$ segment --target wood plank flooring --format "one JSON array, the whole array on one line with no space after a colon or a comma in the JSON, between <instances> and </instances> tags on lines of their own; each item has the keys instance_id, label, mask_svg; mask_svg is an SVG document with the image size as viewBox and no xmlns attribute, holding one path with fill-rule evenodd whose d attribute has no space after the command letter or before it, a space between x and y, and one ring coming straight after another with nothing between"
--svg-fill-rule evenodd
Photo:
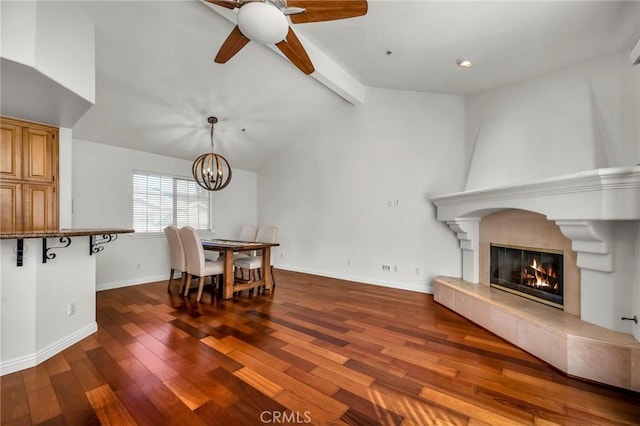
<instances>
[{"instance_id":1,"label":"wood plank flooring","mask_svg":"<svg viewBox=\"0 0 640 426\"><path fill-rule=\"evenodd\" d=\"M187 299L166 292L166 281L106 291L97 293L98 332L36 367L1 377L1 425L92 425L248 425L273 424L430 425L640 425L640 394L569 378L540 361L434 302L429 295L276 270L277 288L269 295L240 294L231 302L206 294L198 305L193 291Z\"/></svg>"}]
</instances>

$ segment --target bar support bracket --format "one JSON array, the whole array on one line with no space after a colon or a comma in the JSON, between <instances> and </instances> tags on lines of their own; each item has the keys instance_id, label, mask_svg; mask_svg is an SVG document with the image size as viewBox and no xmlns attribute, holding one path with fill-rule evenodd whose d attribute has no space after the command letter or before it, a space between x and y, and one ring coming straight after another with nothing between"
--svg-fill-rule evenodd
<instances>
[{"instance_id":1,"label":"bar support bracket","mask_svg":"<svg viewBox=\"0 0 640 426\"><path fill-rule=\"evenodd\" d=\"M24 254L25 253L24 246L24 240L22 239L17 239L16 252L15 251L16 257L16 263L17 267L21 267L23 266Z\"/></svg>"},{"instance_id":2,"label":"bar support bracket","mask_svg":"<svg viewBox=\"0 0 640 426\"><path fill-rule=\"evenodd\" d=\"M47 238L43 238L42 247L42 263L47 263L47 260L51 260L56 258L56 254L49 250L55 249L64 248L68 247L71 243L71 238L64 236L59 238L59 242L64 245L59 246L47 247Z\"/></svg>"},{"instance_id":3,"label":"bar support bracket","mask_svg":"<svg viewBox=\"0 0 640 426\"><path fill-rule=\"evenodd\" d=\"M102 234L101 238L97 240L95 235L91 235L89 241L90 245L90 249L89 254L92 255L100 252L104 250L104 246L103 245L113 241L117 239L117 234Z\"/></svg>"}]
</instances>

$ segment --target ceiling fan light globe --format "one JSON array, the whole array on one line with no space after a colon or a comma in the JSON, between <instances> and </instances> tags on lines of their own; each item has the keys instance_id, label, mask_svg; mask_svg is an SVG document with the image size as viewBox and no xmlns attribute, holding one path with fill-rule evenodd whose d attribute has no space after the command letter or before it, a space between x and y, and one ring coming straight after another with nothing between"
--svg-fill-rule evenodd
<instances>
[{"instance_id":1,"label":"ceiling fan light globe","mask_svg":"<svg viewBox=\"0 0 640 426\"><path fill-rule=\"evenodd\" d=\"M285 39L288 32L289 26L286 16L276 7L270 3L256 2L251 2L243 5L239 10L237 17L237 23L239 28L243 35L253 41L257 41L266 44L275 44Z\"/></svg>"}]
</instances>

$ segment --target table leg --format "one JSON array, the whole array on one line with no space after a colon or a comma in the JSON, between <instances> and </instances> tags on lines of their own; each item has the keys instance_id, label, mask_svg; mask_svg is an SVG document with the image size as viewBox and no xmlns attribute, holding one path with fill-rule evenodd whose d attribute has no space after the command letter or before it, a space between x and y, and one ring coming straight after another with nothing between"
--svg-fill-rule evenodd
<instances>
[{"instance_id":1,"label":"table leg","mask_svg":"<svg viewBox=\"0 0 640 426\"><path fill-rule=\"evenodd\" d=\"M262 271L263 277L265 284L265 291L271 291L272 287L272 279L270 270L271 260L270 262L271 247L266 247L268 248L263 249L262 264Z\"/></svg>"},{"instance_id":2,"label":"table leg","mask_svg":"<svg viewBox=\"0 0 640 426\"><path fill-rule=\"evenodd\" d=\"M233 256L233 249L224 249L224 257L223 282L224 280L223 289L223 299L233 299L233 290L235 279L234 275Z\"/></svg>"}]
</instances>

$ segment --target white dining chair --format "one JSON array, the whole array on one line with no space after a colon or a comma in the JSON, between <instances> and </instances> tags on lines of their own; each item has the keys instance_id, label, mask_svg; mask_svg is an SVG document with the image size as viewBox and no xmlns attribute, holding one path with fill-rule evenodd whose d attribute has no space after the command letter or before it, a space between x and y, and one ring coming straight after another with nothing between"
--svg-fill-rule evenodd
<instances>
[{"instance_id":1,"label":"white dining chair","mask_svg":"<svg viewBox=\"0 0 640 426\"><path fill-rule=\"evenodd\" d=\"M261 274L267 272L261 271L262 265L262 255L254 255L250 256L247 256L234 259L234 266L240 269L243 280L244 276L243 270L248 270L249 280L252 280L252 272L253 274L253 280L261 279ZM255 241L262 242L274 243L277 241L278 227L271 225L259 226ZM273 273L273 261L271 261L270 270L272 281L272 285L275 286L275 281ZM255 276L257 272L258 277Z\"/></svg>"},{"instance_id":2,"label":"white dining chair","mask_svg":"<svg viewBox=\"0 0 640 426\"><path fill-rule=\"evenodd\" d=\"M239 237L239 241L256 241L257 231L258 233L258 227L255 225L245 225L241 230ZM242 252L238 253L234 253L234 260L240 258L245 257L256 254L255 252L245 253Z\"/></svg>"},{"instance_id":3,"label":"white dining chair","mask_svg":"<svg viewBox=\"0 0 640 426\"><path fill-rule=\"evenodd\" d=\"M255 239L258 229L257 225L244 225L242 228L238 238L239 241L255 241ZM255 251L249 252L240 252L232 254L234 260L238 258L245 257L251 255L255 255ZM217 260L224 261L224 254L220 254L217 258Z\"/></svg>"},{"instance_id":4,"label":"white dining chair","mask_svg":"<svg viewBox=\"0 0 640 426\"><path fill-rule=\"evenodd\" d=\"M179 234L179 230L175 225L170 225L163 229L169 246L170 256L170 275L167 288L167 291L171 292L171 287L174 277L175 272L178 271L181 273L181 284L179 293L181 293L185 284L186 278L186 258L182 242Z\"/></svg>"},{"instance_id":5,"label":"white dining chair","mask_svg":"<svg viewBox=\"0 0 640 426\"><path fill-rule=\"evenodd\" d=\"M256 236L258 231L258 227L255 225L244 225L240 232L239 239L241 241L255 241Z\"/></svg>"},{"instance_id":6,"label":"white dining chair","mask_svg":"<svg viewBox=\"0 0 640 426\"><path fill-rule=\"evenodd\" d=\"M198 281L198 291L196 301L200 302L206 277L211 277L213 287L215 288L216 280L213 278L223 274L224 267L222 261L205 259L204 251L200 237L197 231L188 225L179 230L185 252L186 260L187 277L185 285L184 296L188 296L192 277L197 277Z\"/></svg>"}]
</instances>

